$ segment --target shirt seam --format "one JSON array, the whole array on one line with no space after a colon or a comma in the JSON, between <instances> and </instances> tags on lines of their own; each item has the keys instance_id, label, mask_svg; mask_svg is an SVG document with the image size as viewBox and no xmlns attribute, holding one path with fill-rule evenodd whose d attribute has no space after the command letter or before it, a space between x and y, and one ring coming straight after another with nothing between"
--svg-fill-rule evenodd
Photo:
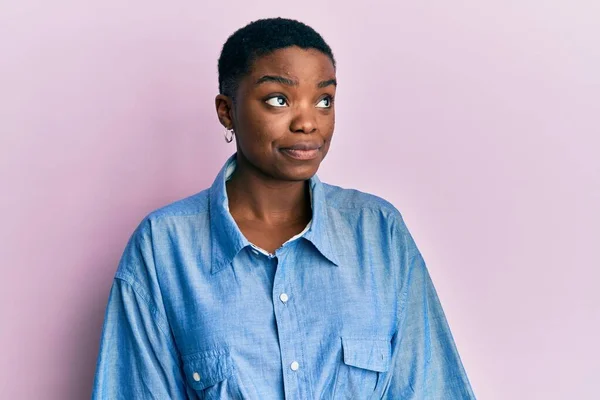
<instances>
[{"instance_id":1,"label":"shirt seam","mask_svg":"<svg viewBox=\"0 0 600 400\"><path fill-rule=\"evenodd\" d=\"M141 284L140 284L127 274L122 272L117 272L115 278L130 286L136 295L145 303L155 320L157 326L167 340L167 345L174 359L179 360L179 354L173 342L173 339L169 332L171 331L167 327L168 323L165 318L160 313L160 312L147 295Z\"/></svg>"},{"instance_id":2,"label":"shirt seam","mask_svg":"<svg viewBox=\"0 0 600 400\"><path fill-rule=\"evenodd\" d=\"M333 203L327 203L328 208L333 208L337 210L355 210L357 209L371 211L382 211L386 212L390 214L394 214L399 213L394 207L386 206L381 206L379 207L367 205L367 206L362 205L350 206L339 206Z\"/></svg>"},{"instance_id":3,"label":"shirt seam","mask_svg":"<svg viewBox=\"0 0 600 400\"><path fill-rule=\"evenodd\" d=\"M406 233L399 230L399 233L403 234L404 250L404 261L406 264L406 268L409 268L407 280L405 287L401 293L398 308L398 322L396 330L399 331L401 327L401 324L405 321L404 314L404 308L405 310L409 290L412 279L413 268L409 263L408 243L408 239Z\"/></svg>"},{"instance_id":4,"label":"shirt seam","mask_svg":"<svg viewBox=\"0 0 600 400\"><path fill-rule=\"evenodd\" d=\"M154 241L153 228L155 224L152 219L148 219L149 227L149 232L151 251L152 260L156 274L156 279L157 283L161 296L161 302L165 303L162 299L162 289L160 279L160 274L158 273L158 269L156 261L155 253ZM163 334L167 335L170 340L174 336L172 330L170 329L171 325L169 321L168 315L164 314L164 327ZM158 309L155 305L155 310L158 317L161 317L160 311ZM177 356L178 351L174 348L171 350L174 351Z\"/></svg>"},{"instance_id":5,"label":"shirt seam","mask_svg":"<svg viewBox=\"0 0 600 400\"><path fill-rule=\"evenodd\" d=\"M150 213L149 220L157 222L166 218L173 217L195 217L210 213L208 209L200 211L192 212L171 213L165 214L155 215L154 213Z\"/></svg>"}]
</instances>

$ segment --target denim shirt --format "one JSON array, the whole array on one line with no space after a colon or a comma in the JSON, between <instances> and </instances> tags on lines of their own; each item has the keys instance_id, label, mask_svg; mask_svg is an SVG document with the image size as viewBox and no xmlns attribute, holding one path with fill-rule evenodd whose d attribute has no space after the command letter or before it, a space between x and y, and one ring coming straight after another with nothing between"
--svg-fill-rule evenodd
<instances>
[{"instance_id":1,"label":"denim shirt","mask_svg":"<svg viewBox=\"0 0 600 400\"><path fill-rule=\"evenodd\" d=\"M396 208L379 197L322 183L316 175L310 179L312 220L305 230L271 254L251 244L240 231L229 211L225 182L235 165L235 153L226 163L210 188L161 208L144 217L128 241L113 282L107 306L93 390L92 399L392 399L475 399L435 290L422 257Z\"/></svg>"}]
</instances>

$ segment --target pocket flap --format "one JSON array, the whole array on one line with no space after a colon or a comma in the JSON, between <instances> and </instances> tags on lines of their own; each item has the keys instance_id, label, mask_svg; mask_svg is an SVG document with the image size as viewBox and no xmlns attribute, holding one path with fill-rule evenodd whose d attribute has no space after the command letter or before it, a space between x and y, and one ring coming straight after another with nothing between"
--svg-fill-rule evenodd
<instances>
[{"instance_id":1,"label":"pocket flap","mask_svg":"<svg viewBox=\"0 0 600 400\"><path fill-rule=\"evenodd\" d=\"M197 353L183 357L184 371L189 385L195 390L201 390L214 385L230 377L233 371L233 366L230 355L229 350L218 350L206 351Z\"/></svg>"},{"instance_id":2,"label":"pocket flap","mask_svg":"<svg viewBox=\"0 0 600 400\"><path fill-rule=\"evenodd\" d=\"M380 372L386 372L389 368L391 353L391 344L387 339L359 338L351 338L343 337L342 340L344 364L364 369Z\"/></svg>"}]
</instances>

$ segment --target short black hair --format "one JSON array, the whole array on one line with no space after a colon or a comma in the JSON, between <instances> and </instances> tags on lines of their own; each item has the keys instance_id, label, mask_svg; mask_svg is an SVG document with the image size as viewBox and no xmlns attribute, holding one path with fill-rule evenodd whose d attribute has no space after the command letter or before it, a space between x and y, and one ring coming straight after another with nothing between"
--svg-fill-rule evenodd
<instances>
[{"instance_id":1,"label":"short black hair","mask_svg":"<svg viewBox=\"0 0 600 400\"><path fill-rule=\"evenodd\" d=\"M331 49L319 33L309 26L296 20L281 18L269 18L254 21L233 33L224 44L218 61L219 87L219 93L234 98L241 79L249 73L255 60L280 49L297 46L303 49L316 49L329 57L335 69L336 63Z\"/></svg>"}]
</instances>

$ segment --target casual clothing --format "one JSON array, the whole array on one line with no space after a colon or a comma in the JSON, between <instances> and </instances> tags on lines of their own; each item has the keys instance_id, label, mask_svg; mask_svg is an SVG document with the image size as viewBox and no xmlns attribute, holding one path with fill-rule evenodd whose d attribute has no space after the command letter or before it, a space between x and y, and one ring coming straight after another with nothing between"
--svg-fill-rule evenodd
<instances>
[{"instance_id":1,"label":"casual clothing","mask_svg":"<svg viewBox=\"0 0 600 400\"><path fill-rule=\"evenodd\" d=\"M235 167L235 154L227 162L209 189L154 211L142 220L127 244L114 280L107 308L93 393L93 399L408 399L475 399L435 290L423 260L398 211L391 204L375 196L322 183L316 175L310 180L312 219L306 229L272 254L253 245L243 236L229 212L225 181Z\"/></svg>"}]
</instances>

